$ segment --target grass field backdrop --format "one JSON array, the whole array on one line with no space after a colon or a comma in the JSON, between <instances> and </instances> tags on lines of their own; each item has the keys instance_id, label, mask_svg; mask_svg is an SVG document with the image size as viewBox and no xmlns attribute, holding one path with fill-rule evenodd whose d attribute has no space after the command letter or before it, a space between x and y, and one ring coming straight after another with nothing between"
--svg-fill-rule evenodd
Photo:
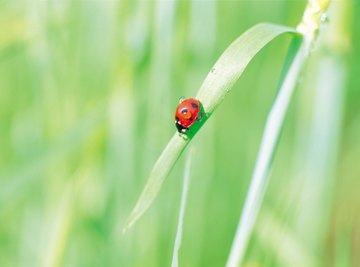
<instances>
[{"instance_id":1,"label":"grass field backdrop","mask_svg":"<svg viewBox=\"0 0 360 267\"><path fill-rule=\"evenodd\" d=\"M175 166L149 211L124 235L122 228L142 189L157 158L175 131L173 114L181 96L194 97L206 75L225 48L244 31L259 22L271 22L295 27L301 19L307 1L198 1L143 0L23 1L0 0L0 267L65 266L108 266L135 267L170 266L176 231L185 159L184 154ZM266 194L242 266L335 267L360 266L360 3L356 0L334 1L294 94L277 149ZM256 56L230 93L192 142L191 180L179 257L180 267L224 266L228 257L253 170L267 114L274 100L290 38L285 35L272 42Z\"/></svg>"}]
</instances>

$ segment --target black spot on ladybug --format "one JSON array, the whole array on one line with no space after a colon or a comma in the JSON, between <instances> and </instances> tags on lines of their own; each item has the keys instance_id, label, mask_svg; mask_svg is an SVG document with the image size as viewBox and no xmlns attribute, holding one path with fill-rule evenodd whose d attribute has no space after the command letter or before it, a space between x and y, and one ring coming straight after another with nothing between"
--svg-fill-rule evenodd
<instances>
[{"instance_id":1,"label":"black spot on ladybug","mask_svg":"<svg viewBox=\"0 0 360 267\"><path fill-rule=\"evenodd\" d=\"M189 111L185 108L181 110L182 115L183 114L185 114Z\"/></svg>"},{"instance_id":2,"label":"black spot on ladybug","mask_svg":"<svg viewBox=\"0 0 360 267\"><path fill-rule=\"evenodd\" d=\"M191 117L188 119L191 121L193 121L193 118Z\"/></svg>"},{"instance_id":3,"label":"black spot on ladybug","mask_svg":"<svg viewBox=\"0 0 360 267\"><path fill-rule=\"evenodd\" d=\"M197 109L198 107L199 106L195 103L191 103L192 107Z\"/></svg>"}]
</instances>

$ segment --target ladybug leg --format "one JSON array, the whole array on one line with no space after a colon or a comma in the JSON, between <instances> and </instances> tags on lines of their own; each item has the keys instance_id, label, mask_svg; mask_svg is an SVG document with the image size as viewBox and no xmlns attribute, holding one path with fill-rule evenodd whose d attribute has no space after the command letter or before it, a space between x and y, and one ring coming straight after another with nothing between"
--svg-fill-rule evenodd
<instances>
[{"instance_id":1,"label":"ladybug leg","mask_svg":"<svg viewBox=\"0 0 360 267\"><path fill-rule=\"evenodd\" d=\"M180 137L181 137L185 140L189 139L188 138L187 134L186 133L190 130L188 129L182 129L179 133Z\"/></svg>"},{"instance_id":2,"label":"ladybug leg","mask_svg":"<svg viewBox=\"0 0 360 267\"><path fill-rule=\"evenodd\" d=\"M197 121L201 121L202 120L202 116L203 116L201 112L199 112L198 116L196 118Z\"/></svg>"}]
</instances>

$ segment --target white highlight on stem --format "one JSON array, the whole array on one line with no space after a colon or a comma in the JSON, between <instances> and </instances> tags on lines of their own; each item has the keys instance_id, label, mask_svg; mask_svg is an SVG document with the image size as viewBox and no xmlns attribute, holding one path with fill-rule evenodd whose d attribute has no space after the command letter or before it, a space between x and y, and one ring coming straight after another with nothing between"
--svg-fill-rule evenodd
<instances>
[{"instance_id":1,"label":"white highlight on stem","mask_svg":"<svg viewBox=\"0 0 360 267\"><path fill-rule=\"evenodd\" d=\"M178 257L180 246L181 246L182 234L183 223L186 205L189 186L190 180L190 172L192 156L192 150L190 149L188 153L186 162L185 167L184 174L182 191L180 207L178 222L177 231L174 246L172 262L171 266L174 267L178 267Z\"/></svg>"},{"instance_id":2,"label":"white highlight on stem","mask_svg":"<svg viewBox=\"0 0 360 267\"><path fill-rule=\"evenodd\" d=\"M254 171L242 214L238 225L235 237L227 263L226 267L236 267L240 265L243 259L254 224L259 211L264 194L268 179L270 166L275 150L286 112L298 78L300 72L308 55L312 38L307 37L303 39L299 49L282 83L278 94L272 107L267 119ZM295 39L290 50L297 45Z\"/></svg>"}]
</instances>

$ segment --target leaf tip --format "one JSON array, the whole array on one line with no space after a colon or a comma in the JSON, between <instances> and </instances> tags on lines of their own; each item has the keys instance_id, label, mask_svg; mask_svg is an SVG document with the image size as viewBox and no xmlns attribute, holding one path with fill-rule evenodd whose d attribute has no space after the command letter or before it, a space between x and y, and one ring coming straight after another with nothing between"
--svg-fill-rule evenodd
<instances>
[{"instance_id":1,"label":"leaf tip","mask_svg":"<svg viewBox=\"0 0 360 267\"><path fill-rule=\"evenodd\" d=\"M129 217L128 217L124 226L122 229L122 234L126 234L126 233L133 225L135 221L136 223L137 218L134 218L133 213L134 212L132 212Z\"/></svg>"}]
</instances>

